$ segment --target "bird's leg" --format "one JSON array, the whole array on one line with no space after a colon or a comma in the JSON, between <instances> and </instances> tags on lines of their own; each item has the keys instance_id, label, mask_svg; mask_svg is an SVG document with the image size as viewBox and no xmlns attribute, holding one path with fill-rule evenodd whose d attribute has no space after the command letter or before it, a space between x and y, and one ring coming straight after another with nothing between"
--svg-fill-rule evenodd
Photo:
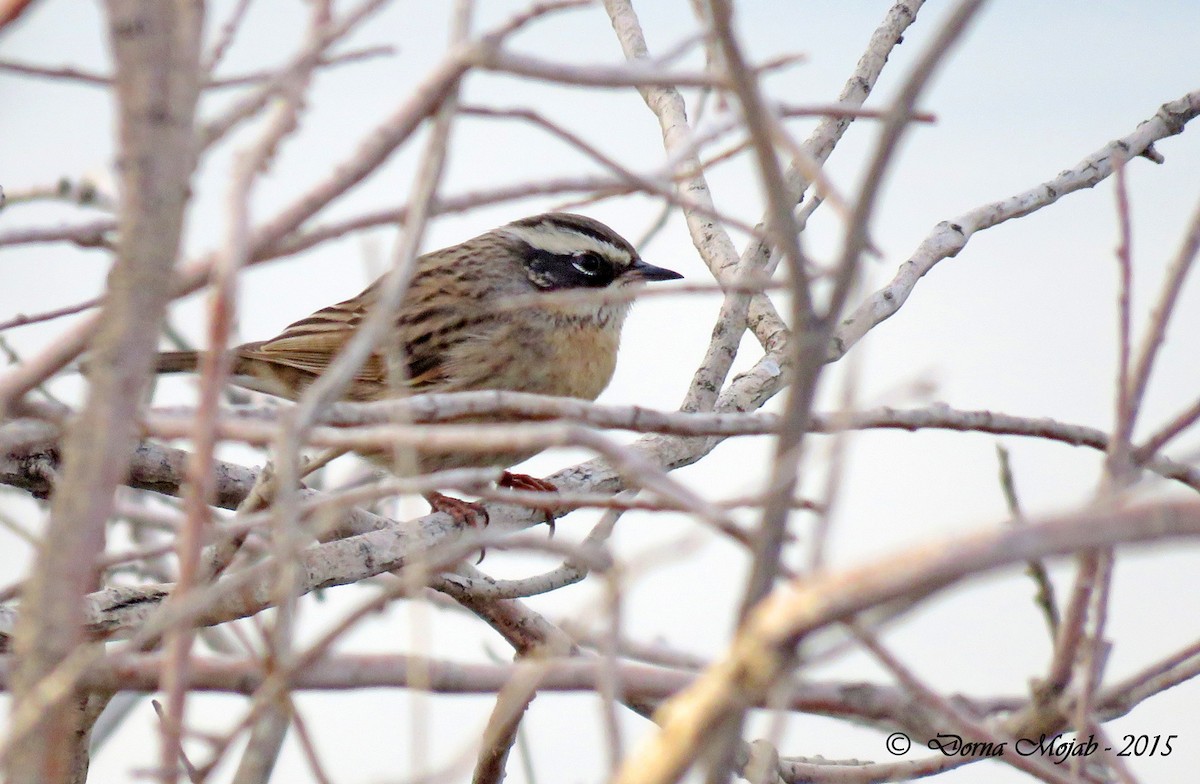
<instances>
[{"instance_id":1,"label":"bird's leg","mask_svg":"<svg viewBox=\"0 0 1200 784\"><path fill-rule=\"evenodd\" d=\"M498 487L518 490L549 493L556 493L560 490L552 482L524 474L520 474L504 471L497 483ZM555 506L534 507L543 512L550 530L550 536L554 535L557 507Z\"/></svg>"}]
</instances>

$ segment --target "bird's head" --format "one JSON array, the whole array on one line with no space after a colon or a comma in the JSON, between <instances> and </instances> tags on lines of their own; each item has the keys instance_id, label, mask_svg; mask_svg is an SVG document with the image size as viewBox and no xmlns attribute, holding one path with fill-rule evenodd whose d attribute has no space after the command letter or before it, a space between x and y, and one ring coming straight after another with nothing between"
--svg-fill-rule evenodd
<instances>
[{"instance_id":1,"label":"bird's head","mask_svg":"<svg viewBox=\"0 0 1200 784\"><path fill-rule=\"evenodd\" d=\"M600 289L644 282L678 279L682 277L679 273L644 262L630 243L606 225L588 217L569 213L547 213L522 219L506 225L501 230L518 241L524 250L524 268L532 284L542 291L559 291L573 289Z\"/></svg>"}]
</instances>

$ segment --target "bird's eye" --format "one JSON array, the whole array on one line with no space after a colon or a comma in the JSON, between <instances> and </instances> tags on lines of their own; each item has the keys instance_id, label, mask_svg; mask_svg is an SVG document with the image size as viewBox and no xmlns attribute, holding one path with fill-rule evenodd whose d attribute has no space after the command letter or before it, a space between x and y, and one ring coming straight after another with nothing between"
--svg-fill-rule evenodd
<instances>
[{"instance_id":1,"label":"bird's eye","mask_svg":"<svg viewBox=\"0 0 1200 784\"><path fill-rule=\"evenodd\" d=\"M597 275L602 270L603 263L599 255L593 252L575 254L572 258L572 266L581 273L589 277Z\"/></svg>"}]
</instances>

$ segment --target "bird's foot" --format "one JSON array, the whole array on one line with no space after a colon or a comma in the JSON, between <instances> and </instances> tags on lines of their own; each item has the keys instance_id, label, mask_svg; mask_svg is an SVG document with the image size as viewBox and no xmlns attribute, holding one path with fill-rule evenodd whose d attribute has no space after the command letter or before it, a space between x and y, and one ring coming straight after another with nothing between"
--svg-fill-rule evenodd
<instances>
[{"instance_id":1,"label":"bird's foot","mask_svg":"<svg viewBox=\"0 0 1200 784\"><path fill-rule=\"evenodd\" d=\"M489 520L489 515L483 504L461 500L436 492L425 494L425 498L434 512L448 513L458 524L479 528L487 527Z\"/></svg>"},{"instance_id":2,"label":"bird's foot","mask_svg":"<svg viewBox=\"0 0 1200 784\"><path fill-rule=\"evenodd\" d=\"M461 500L436 492L425 494L425 498L434 512L448 513L460 526L470 526L474 528L485 528L489 522L489 515L483 504ZM481 549L479 557L475 564L481 563L486 555L486 549Z\"/></svg>"},{"instance_id":3,"label":"bird's foot","mask_svg":"<svg viewBox=\"0 0 1200 784\"><path fill-rule=\"evenodd\" d=\"M560 490L552 482L524 474L520 474L504 471L498 483L498 487L518 490L548 493L556 493ZM554 533L558 507L549 505L535 507L545 515L545 522L549 527L551 537Z\"/></svg>"}]
</instances>

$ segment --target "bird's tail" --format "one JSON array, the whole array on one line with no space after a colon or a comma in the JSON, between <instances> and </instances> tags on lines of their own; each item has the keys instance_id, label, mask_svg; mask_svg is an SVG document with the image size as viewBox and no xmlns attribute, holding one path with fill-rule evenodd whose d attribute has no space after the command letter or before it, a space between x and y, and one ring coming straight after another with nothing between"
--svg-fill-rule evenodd
<instances>
[{"instance_id":1,"label":"bird's tail","mask_svg":"<svg viewBox=\"0 0 1200 784\"><path fill-rule=\"evenodd\" d=\"M176 351L159 353L156 359L156 373L163 374L170 373L195 372L198 364L199 353L195 351Z\"/></svg>"}]
</instances>

